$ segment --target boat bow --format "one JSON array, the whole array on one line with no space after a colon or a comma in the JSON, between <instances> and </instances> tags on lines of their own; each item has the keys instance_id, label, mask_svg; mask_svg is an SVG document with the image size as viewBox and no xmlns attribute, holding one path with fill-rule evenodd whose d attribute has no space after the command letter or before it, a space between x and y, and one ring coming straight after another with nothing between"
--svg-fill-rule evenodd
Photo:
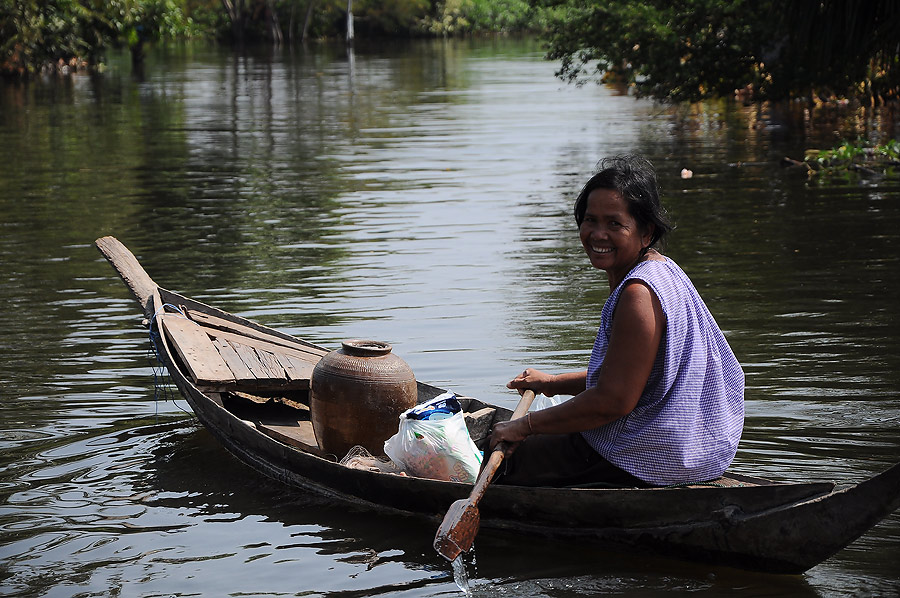
<instances>
[{"instance_id":1,"label":"boat bow","mask_svg":"<svg viewBox=\"0 0 900 598\"><path fill-rule=\"evenodd\" d=\"M896 464L883 473L853 486L793 504L786 505L751 514L731 513L722 521L691 529L682 540L685 545L699 549L708 555L711 550L722 556L723 563L775 573L801 573L820 563L848 545L900 507L900 464Z\"/></svg>"}]
</instances>

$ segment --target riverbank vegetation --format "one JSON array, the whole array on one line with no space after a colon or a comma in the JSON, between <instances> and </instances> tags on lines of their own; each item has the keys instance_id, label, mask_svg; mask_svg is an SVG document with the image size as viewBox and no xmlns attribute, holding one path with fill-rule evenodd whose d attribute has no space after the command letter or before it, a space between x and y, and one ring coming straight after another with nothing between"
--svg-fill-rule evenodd
<instances>
[{"instance_id":1,"label":"riverbank vegetation","mask_svg":"<svg viewBox=\"0 0 900 598\"><path fill-rule=\"evenodd\" d=\"M810 149L805 152L804 160L800 161L785 158L783 165L792 168L801 168L811 176L838 176L844 178L853 173L867 177L884 177L894 179L900 177L900 141L893 139L883 144L873 144L865 140L858 140L854 142L846 141L829 150Z\"/></svg>"},{"instance_id":2,"label":"riverbank vegetation","mask_svg":"<svg viewBox=\"0 0 900 598\"><path fill-rule=\"evenodd\" d=\"M65 74L79 70L102 68L104 52L112 46L128 46L136 62L142 60L144 44L190 37L200 33L184 9L185 4L170 0L0 0L0 75L24 77L42 72L54 71Z\"/></svg>"},{"instance_id":3,"label":"riverbank vegetation","mask_svg":"<svg viewBox=\"0 0 900 598\"><path fill-rule=\"evenodd\" d=\"M621 0L594 2L587 0L542 0L551 16L546 34L550 48L549 57L561 61L559 76L578 83L592 78L617 79L633 87L638 94L673 102L691 102L734 95L746 101L777 100L800 97L818 102L850 97L875 104L898 101L900 88L900 4L893 0L828 0L784 3L772 0L648 0L638 3Z\"/></svg>"},{"instance_id":4,"label":"riverbank vegetation","mask_svg":"<svg viewBox=\"0 0 900 598\"><path fill-rule=\"evenodd\" d=\"M360 38L465 35L526 32L543 38L549 59L560 61L558 77L577 83L614 80L626 84L637 94L668 102L694 102L715 97L734 97L747 102L800 98L813 103L848 98L871 105L900 101L900 4L893 0L822 0L786 4L772 0L647 0L641 3L625 0L289 0L0 0L0 74L24 77L47 71L65 72L102 67L104 51L114 47L129 47L135 64L140 64L145 44L199 37L237 45L248 43L306 43L312 40Z\"/></svg>"},{"instance_id":5,"label":"riverbank vegetation","mask_svg":"<svg viewBox=\"0 0 900 598\"><path fill-rule=\"evenodd\" d=\"M527 32L536 33L539 11L524 0L115 0L0 0L0 75L25 77L43 72L69 73L75 70L96 69L102 66L104 52L111 48L129 48L136 63L141 61L145 44L190 39L202 39L237 45L249 43L304 43L311 40L347 39L349 33L372 38Z\"/></svg>"}]
</instances>

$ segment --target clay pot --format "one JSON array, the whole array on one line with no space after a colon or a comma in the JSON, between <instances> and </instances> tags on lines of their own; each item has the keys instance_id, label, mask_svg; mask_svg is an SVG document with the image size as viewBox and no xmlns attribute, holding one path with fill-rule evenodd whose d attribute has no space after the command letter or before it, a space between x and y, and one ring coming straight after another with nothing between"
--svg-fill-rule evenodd
<instances>
[{"instance_id":1,"label":"clay pot","mask_svg":"<svg viewBox=\"0 0 900 598\"><path fill-rule=\"evenodd\" d=\"M398 432L399 414L417 404L417 384L412 370L405 361L391 353L392 346L384 342L369 340L350 340L342 342L342 348L325 355L315 366L311 381L310 409L314 432L320 448L340 459L354 446L361 445L373 455L384 455L384 441Z\"/></svg>"}]
</instances>

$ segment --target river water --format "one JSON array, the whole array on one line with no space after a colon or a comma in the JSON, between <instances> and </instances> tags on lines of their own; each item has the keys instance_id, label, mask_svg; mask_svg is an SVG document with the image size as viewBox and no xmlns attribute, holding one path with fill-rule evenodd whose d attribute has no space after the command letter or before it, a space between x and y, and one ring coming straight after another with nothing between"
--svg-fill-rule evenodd
<instances>
[{"instance_id":1,"label":"river water","mask_svg":"<svg viewBox=\"0 0 900 598\"><path fill-rule=\"evenodd\" d=\"M900 136L891 113L745 107L724 102L677 110L634 99L613 86L565 86L533 41L415 41L376 46L264 49L241 54L200 46L151 52L143 78L133 77L126 58L114 54L104 75L37 80L27 85L0 83L0 594L11 596L459 596L450 566L430 548L434 530L407 518L363 512L282 487L250 471L218 446L178 400L158 393L138 310L120 281L90 243L101 235L114 234L133 250L159 284L332 348L354 336L389 341L422 380L512 407L517 402L504 383L526 365L557 371L584 368L608 288L581 253L571 213L572 199L601 156L625 152L644 153L657 165L666 204L678 226L666 251L694 280L746 369L747 422L733 471L791 481L859 482L900 460L900 187L896 178L816 177L778 166L781 158L863 135L882 141ZM900 591L900 514L895 513L848 548L801 576L770 576L484 531L467 566L473 596L654 596L675 593L740 596L896 596Z\"/></svg>"}]
</instances>

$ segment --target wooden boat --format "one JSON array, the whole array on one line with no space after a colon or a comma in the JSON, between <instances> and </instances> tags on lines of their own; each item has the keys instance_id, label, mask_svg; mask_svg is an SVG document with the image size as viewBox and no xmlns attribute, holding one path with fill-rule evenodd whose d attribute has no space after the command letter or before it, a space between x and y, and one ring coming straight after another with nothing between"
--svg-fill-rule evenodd
<instances>
[{"instance_id":1,"label":"wooden boat","mask_svg":"<svg viewBox=\"0 0 900 598\"><path fill-rule=\"evenodd\" d=\"M312 368L328 350L156 286L132 253L112 236L95 241L141 305L169 374L203 425L236 457L252 468L285 484L359 505L434 517L435 528L451 503L469 496L472 485L398 475L375 467L359 469L341 464L337 456L326 454L317 443L309 417L309 393ZM534 536L560 537L627 546L683 558L765 572L801 573L842 549L900 506L900 467L899 463L876 477L840 491L831 483L781 483L733 474L703 485L672 488L531 488L491 485L480 504L482 528L517 531ZM467 397L460 397L471 436L477 442L486 438L494 422L510 418L511 411ZM435 397L444 390L418 382L418 402Z\"/></svg>"}]
</instances>

